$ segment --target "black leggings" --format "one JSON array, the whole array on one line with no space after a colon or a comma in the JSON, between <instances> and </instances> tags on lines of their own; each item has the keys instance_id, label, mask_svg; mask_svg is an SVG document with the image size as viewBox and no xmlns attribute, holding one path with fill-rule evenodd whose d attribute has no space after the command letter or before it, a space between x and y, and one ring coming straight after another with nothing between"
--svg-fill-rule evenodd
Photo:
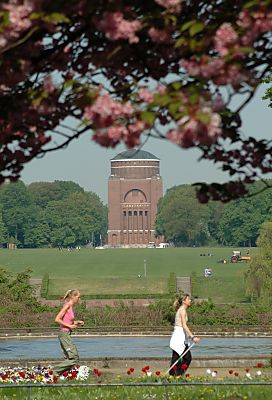
<instances>
[{"instance_id":1,"label":"black leggings","mask_svg":"<svg viewBox=\"0 0 272 400\"><path fill-rule=\"evenodd\" d=\"M186 370L189 366L192 360L191 352L189 350L177 363L169 372L169 375L176 376L180 376L184 374ZM172 355L171 365L172 365L178 360L180 356L177 352L173 350ZM184 351L185 352L188 348L189 347L186 343ZM186 369L182 368L183 365L187 365Z\"/></svg>"}]
</instances>

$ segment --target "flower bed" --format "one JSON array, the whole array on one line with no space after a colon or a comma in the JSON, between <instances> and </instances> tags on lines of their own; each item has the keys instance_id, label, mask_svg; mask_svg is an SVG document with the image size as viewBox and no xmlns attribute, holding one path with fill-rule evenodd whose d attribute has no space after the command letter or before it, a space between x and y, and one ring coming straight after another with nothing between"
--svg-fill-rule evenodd
<instances>
[{"instance_id":1,"label":"flower bed","mask_svg":"<svg viewBox=\"0 0 272 400\"><path fill-rule=\"evenodd\" d=\"M45 384L49 384L68 381L85 381L88 379L90 372L90 368L86 366L74 367L69 371L65 372L59 377L54 376L53 371L50 367L33 366L32 368L27 368L17 367L13 368L9 367L6 368L2 367L0 369L0 384L20 384L24 383Z\"/></svg>"},{"instance_id":2,"label":"flower bed","mask_svg":"<svg viewBox=\"0 0 272 400\"><path fill-rule=\"evenodd\" d=\"M86 366L74 368L57 378L50 367L14 368L0 368L0 400L20 400L27 398L38 400L61 400L65 398L72 400L85 400L89 399L104 400L121 400L128 399L133 400L146 399L166 400L164 399L174 400L178 398L185 400L199 399L206 400L235 399L254 399L271 400L272 394L271 367L264 368L261 363L257 363L255 368L251 369L247 368L238 371L233 369L227 370L225 376L219 376L218 371L209 369L204 371L201 377L195 377L187 372L187 365L182 364L183 376L171 377L158 370L154 370L148 365L143 366L139 372L131 366L124 370L124 376L112 378L109 374L96 368L92 369ZM21 384L33 384L38 385L24 388ZM94 384L86 387L81 383ZM58 385L68 383L65 387ZM266 383L271 383L270 387Z\"/></svg>"}]
</instances>

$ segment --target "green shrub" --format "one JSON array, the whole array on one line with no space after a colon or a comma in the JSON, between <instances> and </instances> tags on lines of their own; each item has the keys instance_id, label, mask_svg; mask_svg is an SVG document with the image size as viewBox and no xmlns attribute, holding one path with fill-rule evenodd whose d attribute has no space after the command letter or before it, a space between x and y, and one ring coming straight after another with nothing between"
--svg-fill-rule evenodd
<instances>
[{"instance_id":1,"label":"green shrub","mask_svg":"<svg viewBox=\"0 0 272 400\"><path fill-rule=\"evenodd\" d=\"M41 297L47 299L49 287L49 274L47 273L46 272L43 276L41 288Z\"/></svg>"}]
</instances>

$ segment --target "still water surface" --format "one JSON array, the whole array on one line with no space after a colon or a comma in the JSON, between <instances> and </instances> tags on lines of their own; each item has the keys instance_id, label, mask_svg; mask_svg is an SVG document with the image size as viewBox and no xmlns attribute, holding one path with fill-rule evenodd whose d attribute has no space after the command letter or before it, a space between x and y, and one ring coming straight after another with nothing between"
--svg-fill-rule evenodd
<instances>
[{"instance_id":1,"label":"still water surface","mask_svg":"<svg viewBox=\"0 0 272 400\"><path fill-rule=\"evenodd\" d=\"M107 337L79 338L75 337L74 341L78 348L79 354L81 358L113 358L111 357L131 358L135 357L144 358L153 357L151 358L169 357L171 352L169 348L169 338L147 337ZM239 357L272 355L272 338L202 338L200 343L195 346L192 350L194 357L224 357L228 358L233 356ZM42 339L0 339L0 360L7 359L52 359L63 358L59 343L57 338L46 338Z\"/></svg>"}]
</instances>

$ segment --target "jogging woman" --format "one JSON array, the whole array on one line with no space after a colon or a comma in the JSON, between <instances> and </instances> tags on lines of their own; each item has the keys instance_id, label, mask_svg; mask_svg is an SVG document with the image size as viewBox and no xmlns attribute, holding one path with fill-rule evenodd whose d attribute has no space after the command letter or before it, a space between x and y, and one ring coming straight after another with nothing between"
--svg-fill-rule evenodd
<instances>
[{"instance_id":1,"label":"jogging woman","mask_svg":"<svg viewBox=\"0 0 272 400\"><path fill-rule=\"evenodd\" d=\"M53 371L56 376L63 373L65 371L71 369L74 365L78 364L79 358L77 349L72 339L71 335L72 331L76 329L80 325L84 325L84 321L78 320L74 321L74 312L73 307L80 299L80 292L77 290L68 290L62 298L65 302L62 308L55 318L55 322L56 322L60 325L60 329L58 337L66 360L54 367Z\"/></svg>"},{"instance_id":2,"label":"jogging woman","mask_svg":"<svg viewBox=\"0 0 272 400\"><path fill-rule=\"evenodd\" d=\"M175 320L175 324L173 333L170 342L170 347L172 350L172 355L171 366L175 363L184 352L188 349L189 345L189 341L196 343L200 341L200 338L194 336L189 328L187 324L188 319L187 314L187 309L191 303L191 298L189 294L185 294L176 299L174 303L174 307L176 311ZM171 370L170 368L169 374L173 376L178 376L183 375L186 370L189 366L191 362L192 358L190 350L177 362L177 363Z\"/></svg>"}]
</instances>

